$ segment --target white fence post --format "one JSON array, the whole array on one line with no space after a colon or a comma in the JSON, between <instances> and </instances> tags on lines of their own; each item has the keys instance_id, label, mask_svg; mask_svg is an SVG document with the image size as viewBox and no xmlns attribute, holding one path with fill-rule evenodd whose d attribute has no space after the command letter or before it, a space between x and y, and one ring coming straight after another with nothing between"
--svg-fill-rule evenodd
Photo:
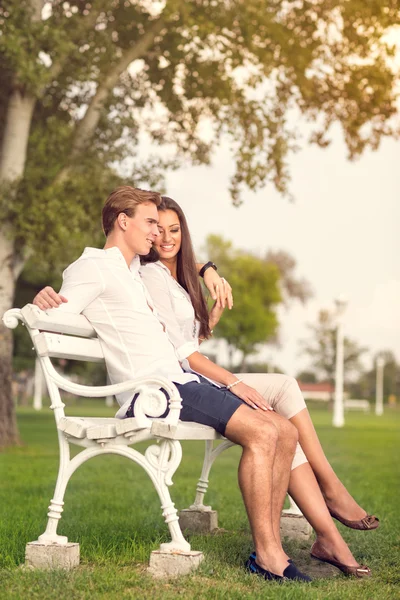
<instances>
[{"instance_id":1,"label":"white fence post","mask_svg":"<svg viewBox=\"0 0 400 600\"><path fill-rule=\"evenodd\" d=\"M337 325L336 348L336 360L335 383L335 394L333 416L333 426L338 427L343 427L344 423L343 385L344 357L344 345L343 322L343 315L347 302L343 296L339 296L335 301L337 309Z\"/></svg>"},{"instance_id":2,"label":"white fence post","mask_svg":"<svg viewBox=\"0 0 400 600\"><path fill-rule=\"evenodd\" d=\"M383 415L383 382L384 360L381 356L376 359L376 397L375 414L379 416Z\"/></svg>"}]
</instances>

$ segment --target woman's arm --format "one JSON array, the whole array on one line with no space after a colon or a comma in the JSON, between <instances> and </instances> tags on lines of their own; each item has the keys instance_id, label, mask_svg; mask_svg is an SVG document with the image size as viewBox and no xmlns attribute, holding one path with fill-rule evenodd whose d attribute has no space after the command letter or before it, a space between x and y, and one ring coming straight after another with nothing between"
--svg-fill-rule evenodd
<instances>
[{"instance_id":1,"label":"woman's arm","mask_svg":"<svg viewBox=\"0 0 400 600\"><path fill-rule=\"evenodd\" d=\"M212 268L208 268L203 275L204 282L213 300L215 300L220 308L225 308L227 305L230 310L233 306L233 300L232 289L229 283L222 277L220 277L216 270ZM199 273L204 265L204 263L197 263L196 266Z\"/></svg>"},{"instance_id":2,"label":"woman's arm","mask_svg":"<svg viewBox=\"0 0 400 600\"><path fill-rule=\"evenodd\" d=\"M229 388L231 392L241 399L254 409L260 408L264 410L273 410L272 408L258 392L253 388L247 385L227 370L217 365L197 351L187 357L187 359L192 370Z\"/></svg>"}]
</instances>

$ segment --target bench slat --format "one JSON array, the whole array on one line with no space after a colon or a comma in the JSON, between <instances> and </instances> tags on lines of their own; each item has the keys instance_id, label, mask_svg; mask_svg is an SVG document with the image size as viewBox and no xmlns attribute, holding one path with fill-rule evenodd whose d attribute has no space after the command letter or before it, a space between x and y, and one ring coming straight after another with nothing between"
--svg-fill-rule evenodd
<instances>
[{"instance_id":1,"label":"bench slat","mask_svg":"<svg viewBox=\"0 0 400 600\"><path fill-rule=\"evenodd\" d=\"M54 333L42 332L35 337L34 341L38 355L42 357L61 358L97 362L104 362L104 357L100 343L98 339L86 339L77 337L60 335Z\"/></svg>"},{"instance_id":2,"label":"bench slat","mask_svg":"<svg viewBox=\"0 0 400 600\"><path fill-rule=\"evenodd\" d=\"M26 323L30 328L85 337L96 337L95 331L87 319L82 315L78 315L52 309L45 311L41 311L36 305L28 304L20 310Z\"/></svg>"}]
</instances>

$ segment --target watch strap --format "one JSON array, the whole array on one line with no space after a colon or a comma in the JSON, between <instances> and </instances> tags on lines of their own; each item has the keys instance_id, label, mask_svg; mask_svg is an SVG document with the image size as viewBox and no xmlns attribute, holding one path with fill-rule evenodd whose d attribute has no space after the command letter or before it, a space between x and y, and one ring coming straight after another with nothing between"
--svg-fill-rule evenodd
<instances>
[{"instance_id":1,"label":"watch strap","mask_svg":"<svg viewBox=\"0 0 400 600\"><path fill-rule=\"evenodd\" d=\"M203 279L204 277L205 271L209 268L213 268L216 272L217 270L217 266L211 261L210 261L203 265L199 272L199 277L200 275Z\"/></svg>"}]
</instances>

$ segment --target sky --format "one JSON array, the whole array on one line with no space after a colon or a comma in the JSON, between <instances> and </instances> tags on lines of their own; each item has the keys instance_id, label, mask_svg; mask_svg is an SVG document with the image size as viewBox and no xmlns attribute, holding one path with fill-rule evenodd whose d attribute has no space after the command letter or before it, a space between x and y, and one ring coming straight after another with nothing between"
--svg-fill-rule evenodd
<instances>
[{"instance_id":1,"label":"sky","mask_svg":"<svg viewBox=\"0 0 400 600\"><path fill-rule=\"evenodd\" d=\"M284 249L297 260L297 276L306 278L313 288L314 296L304 307L297 303L288 310L280 310L280 347L267 346L260 354L260 359L274 361L288 374L295 375L307 366L309 360L300 354L299 341L308 336L307 324L316 322L319 309L334 308L334 298L344 294L348 302L344 317L345 335L371 350L365 357L365 367L371 367L373 353L385 349L392 350L400 360L400 141L385 139L377 151L368 151L356 162L348 162L346 148L339 129L333 131L333 142L326 150L303 143L302 148L290 160L291 190L296 200L289 202L269 186L255 193L248 191L243 194L244 203L239 208L233 207L229 194L229 179L234 167L227 143L215 150L212 166L185 168L168 175L166 190L181 205L186 215L199 259L213 259L201 255L200 250L208 234L217 233L232 241L235 247L264 255L268 249ZM223 363L225 356L221 350L219 358Z\"/></svg>"}]
</instances>

